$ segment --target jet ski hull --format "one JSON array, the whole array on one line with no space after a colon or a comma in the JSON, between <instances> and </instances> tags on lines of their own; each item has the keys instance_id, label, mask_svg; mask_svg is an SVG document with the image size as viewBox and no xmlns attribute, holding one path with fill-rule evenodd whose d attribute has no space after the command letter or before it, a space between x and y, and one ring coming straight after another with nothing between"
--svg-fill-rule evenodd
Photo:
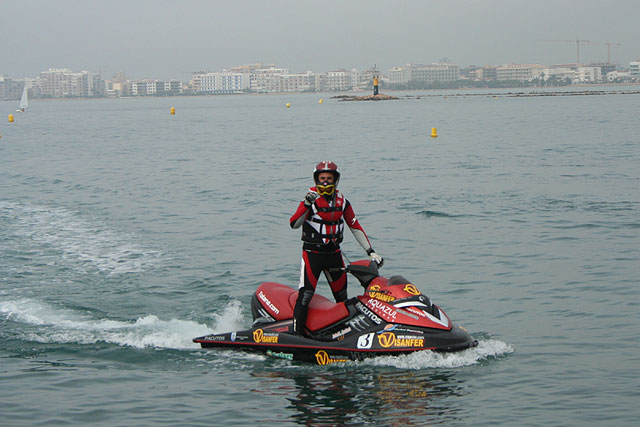
<instances>
[{"instance_id":1,"label":"jet ski hull","mask_svg":"<svg viewBox=\"0 0 640 427\"><path fill-rule=\"evenodd\" d=\"M402 325L388 325L375 329L369 328L358 332L348 325L332 335L340 334L335 341L324 341L310 337L303 337L289 333L292 321L285 321L241 331L203 336L192 339L203 348L218 348L263 353L273 357L315 363L320 365L364 359L379 356L395 356L418 351L430 350L440 352L455 352L476 346L477 342L461 326L453 326L450 331L428 331ZM287 331L277 332L283 329Z\"/></svg>"},{"instance_id":2,"label":"jet ski hull","mask_svg":"<svg viewBox=\"0 0 640 427\"><path fill-rule=\"evenodd\" d=\"M293 334L293 311L298 291L280 283L265 282L258 288L252 298L251 305L254 323L250 329L202 336L192 339L204 348L216 348L265 353L270 356L291 360L305 361L323 365L380 356L398 355L427 350L442 352L460 351L477 345L477 341L462 327L454 325L444 311L402 276L380 277L376 266L368 261L358 261L347 266L347 270L359 279L365 290L365 294L337 304L319 295L314 295L309 305L304 336Z\"/></svg>"}]
</instances>

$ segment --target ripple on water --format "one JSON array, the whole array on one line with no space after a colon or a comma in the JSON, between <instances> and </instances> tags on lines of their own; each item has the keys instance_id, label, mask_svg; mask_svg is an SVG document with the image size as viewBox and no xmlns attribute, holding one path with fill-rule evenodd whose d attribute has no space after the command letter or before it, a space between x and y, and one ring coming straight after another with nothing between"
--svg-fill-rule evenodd
<instances>
[{"instance_id":1,"label":"ripple on water","mask_svg":"<svg viewBox=\"0 0 640 427\"><path fill-rule=\"evenodd\" d=\"M163 254L160 250L140 245L135 235L119 232L100 222L64 208L6 202L0 202L0 210L2 216L10 216L11 220L7 226L13 234L17 245L22 245L25 238L36 244L31 246L30 251L38 254L45 264L57 259L60 253L67 265L80 270L95 269L107 274L120 274L145 271L158 265L163 258Z\"/></svg>"}]
</instances>

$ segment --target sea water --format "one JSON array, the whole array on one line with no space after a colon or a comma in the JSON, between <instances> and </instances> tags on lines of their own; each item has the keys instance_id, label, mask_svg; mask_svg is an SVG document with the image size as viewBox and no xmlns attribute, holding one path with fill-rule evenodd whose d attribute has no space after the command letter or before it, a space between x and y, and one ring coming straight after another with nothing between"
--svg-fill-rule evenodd
<instances>
[{"instance_id":1,"label":"sea water","mask_svg":"<svg viewBox=\"0 0 640 427\"><path fill-rule=\"evenodd\" d=\"M386 102L338 102L328 94L266 95L99 100L34 100L28 112L0 126L0 425L202 425L293 424L632 425L638 421L640 234L640 130L637 94L619 95L513 97L505 90L430 92ZM479 341L478 347L449 355L424 352L321 367L258 355L201 349L190 340L196 336L245 328L251 324L250 296L261 280L297 286L301 245L299 230L291 230L287 221L308 189L314 164L327 159L337 162L343 172L340 185L385 264L381 273L405 275ZM366 258L364 252L347 231L343 250L350 260ZM13 102L1 102L5 116L16 108ZM357 281L350 278L349 294L359 294ZM323 279L317 292L331 295ZM434 126L440 136L429 137Z\"/></svg>"}]
</instances>

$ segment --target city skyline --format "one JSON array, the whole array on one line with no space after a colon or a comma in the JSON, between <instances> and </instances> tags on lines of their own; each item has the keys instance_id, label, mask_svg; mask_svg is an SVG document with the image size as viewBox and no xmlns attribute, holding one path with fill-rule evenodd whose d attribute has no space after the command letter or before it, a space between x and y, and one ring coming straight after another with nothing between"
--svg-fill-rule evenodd
<instances>
[{"instance_id":1,"label":"city skyline","mask_svg":"<svg viewBox=\"0 0 640 427\"><path fill-rule=\"evenodd\" d=\"M635 18L640 15L640 3L624 0L605 7L598 1L539 1L534 3L517 0L402 2L396 3L378 0L341 2L334 0L313 4L276 0L268 2L241 1L230 4L192 0L176 3L163 0L127 2L116 0L100 4L71 0L46 1L28 0L3 5L0 24L5 36L0 39L3 60L0 64L0 72L13 76L30 76L50 67L99 71L106 77L123 70L132 78L187 79L194 70L214 70L254 62L285 64L294 72L325 70L351 67L365 70L375 65L383 71L408 63L433 63L445 57L462 66L472 65L522 63L558 64L576 62L576 40L589 40L580 43L581 63L606 62L610 50L612 63L625 64L640 58L640 39Z\"/></svg>"},{"instance_id":2,"label":"city skyline","mask_svg":"<svg viewBox=\"0 0 640 427\"><path fill-rule=\"evenodd\" d=\"M139 96L211 95L250 93L331 92L352 90L361 91L371 89L379 77L383 85L391 90L440 89L446 88L479 87L563 86L568 84L601 83L637 83L640 79L640 61L633 61L627 71L617 70L614 64L597 64L582 66L548 66L532 64L516 64L501 66L486 66L462 69L454 64L411 65L394 67L385 78L378 70L341 70L322 73L290 73L288 69L269 65L255 64L221 72L195 72L190 81L147 79L137 80L127 79L124 73L120 73L111 80L102 78L100 73L85 71L75 72L70 69L51 69L41 72L37 78L16 79L0 75L0 100L18 99L26 86L33 98L104 97Z\"/></svg>"}]
</instances>

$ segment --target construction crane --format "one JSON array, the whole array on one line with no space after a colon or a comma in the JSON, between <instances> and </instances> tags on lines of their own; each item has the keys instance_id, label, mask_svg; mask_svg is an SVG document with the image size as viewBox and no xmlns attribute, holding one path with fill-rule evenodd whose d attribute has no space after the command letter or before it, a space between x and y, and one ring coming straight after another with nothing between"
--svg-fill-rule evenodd
<instances>
[{"instance_id":1,"label":"construction crane","mask_svg":"<svg viewBox=\"0 0 640 427\"><path fill-rule=\"evenodd\" d=\"M611 46L620 46L621 44L622 43L610 42L606 42L605 45L607 46L608 58L607 63L610 64L611 64Z\"/></svg>"},{"instance_id":2,"label":"construction crane","mask_svg":"<svg viewBox=\"0 0 640 427\"><path fill-rule=\"evenodd\" d=\"M580 66L580 43L590 43L590 41L588 40L575 39L573 40L549 40L547 41L556 42L567 42L576 43L576 66Z\"/></svg>"}]
</instances>

